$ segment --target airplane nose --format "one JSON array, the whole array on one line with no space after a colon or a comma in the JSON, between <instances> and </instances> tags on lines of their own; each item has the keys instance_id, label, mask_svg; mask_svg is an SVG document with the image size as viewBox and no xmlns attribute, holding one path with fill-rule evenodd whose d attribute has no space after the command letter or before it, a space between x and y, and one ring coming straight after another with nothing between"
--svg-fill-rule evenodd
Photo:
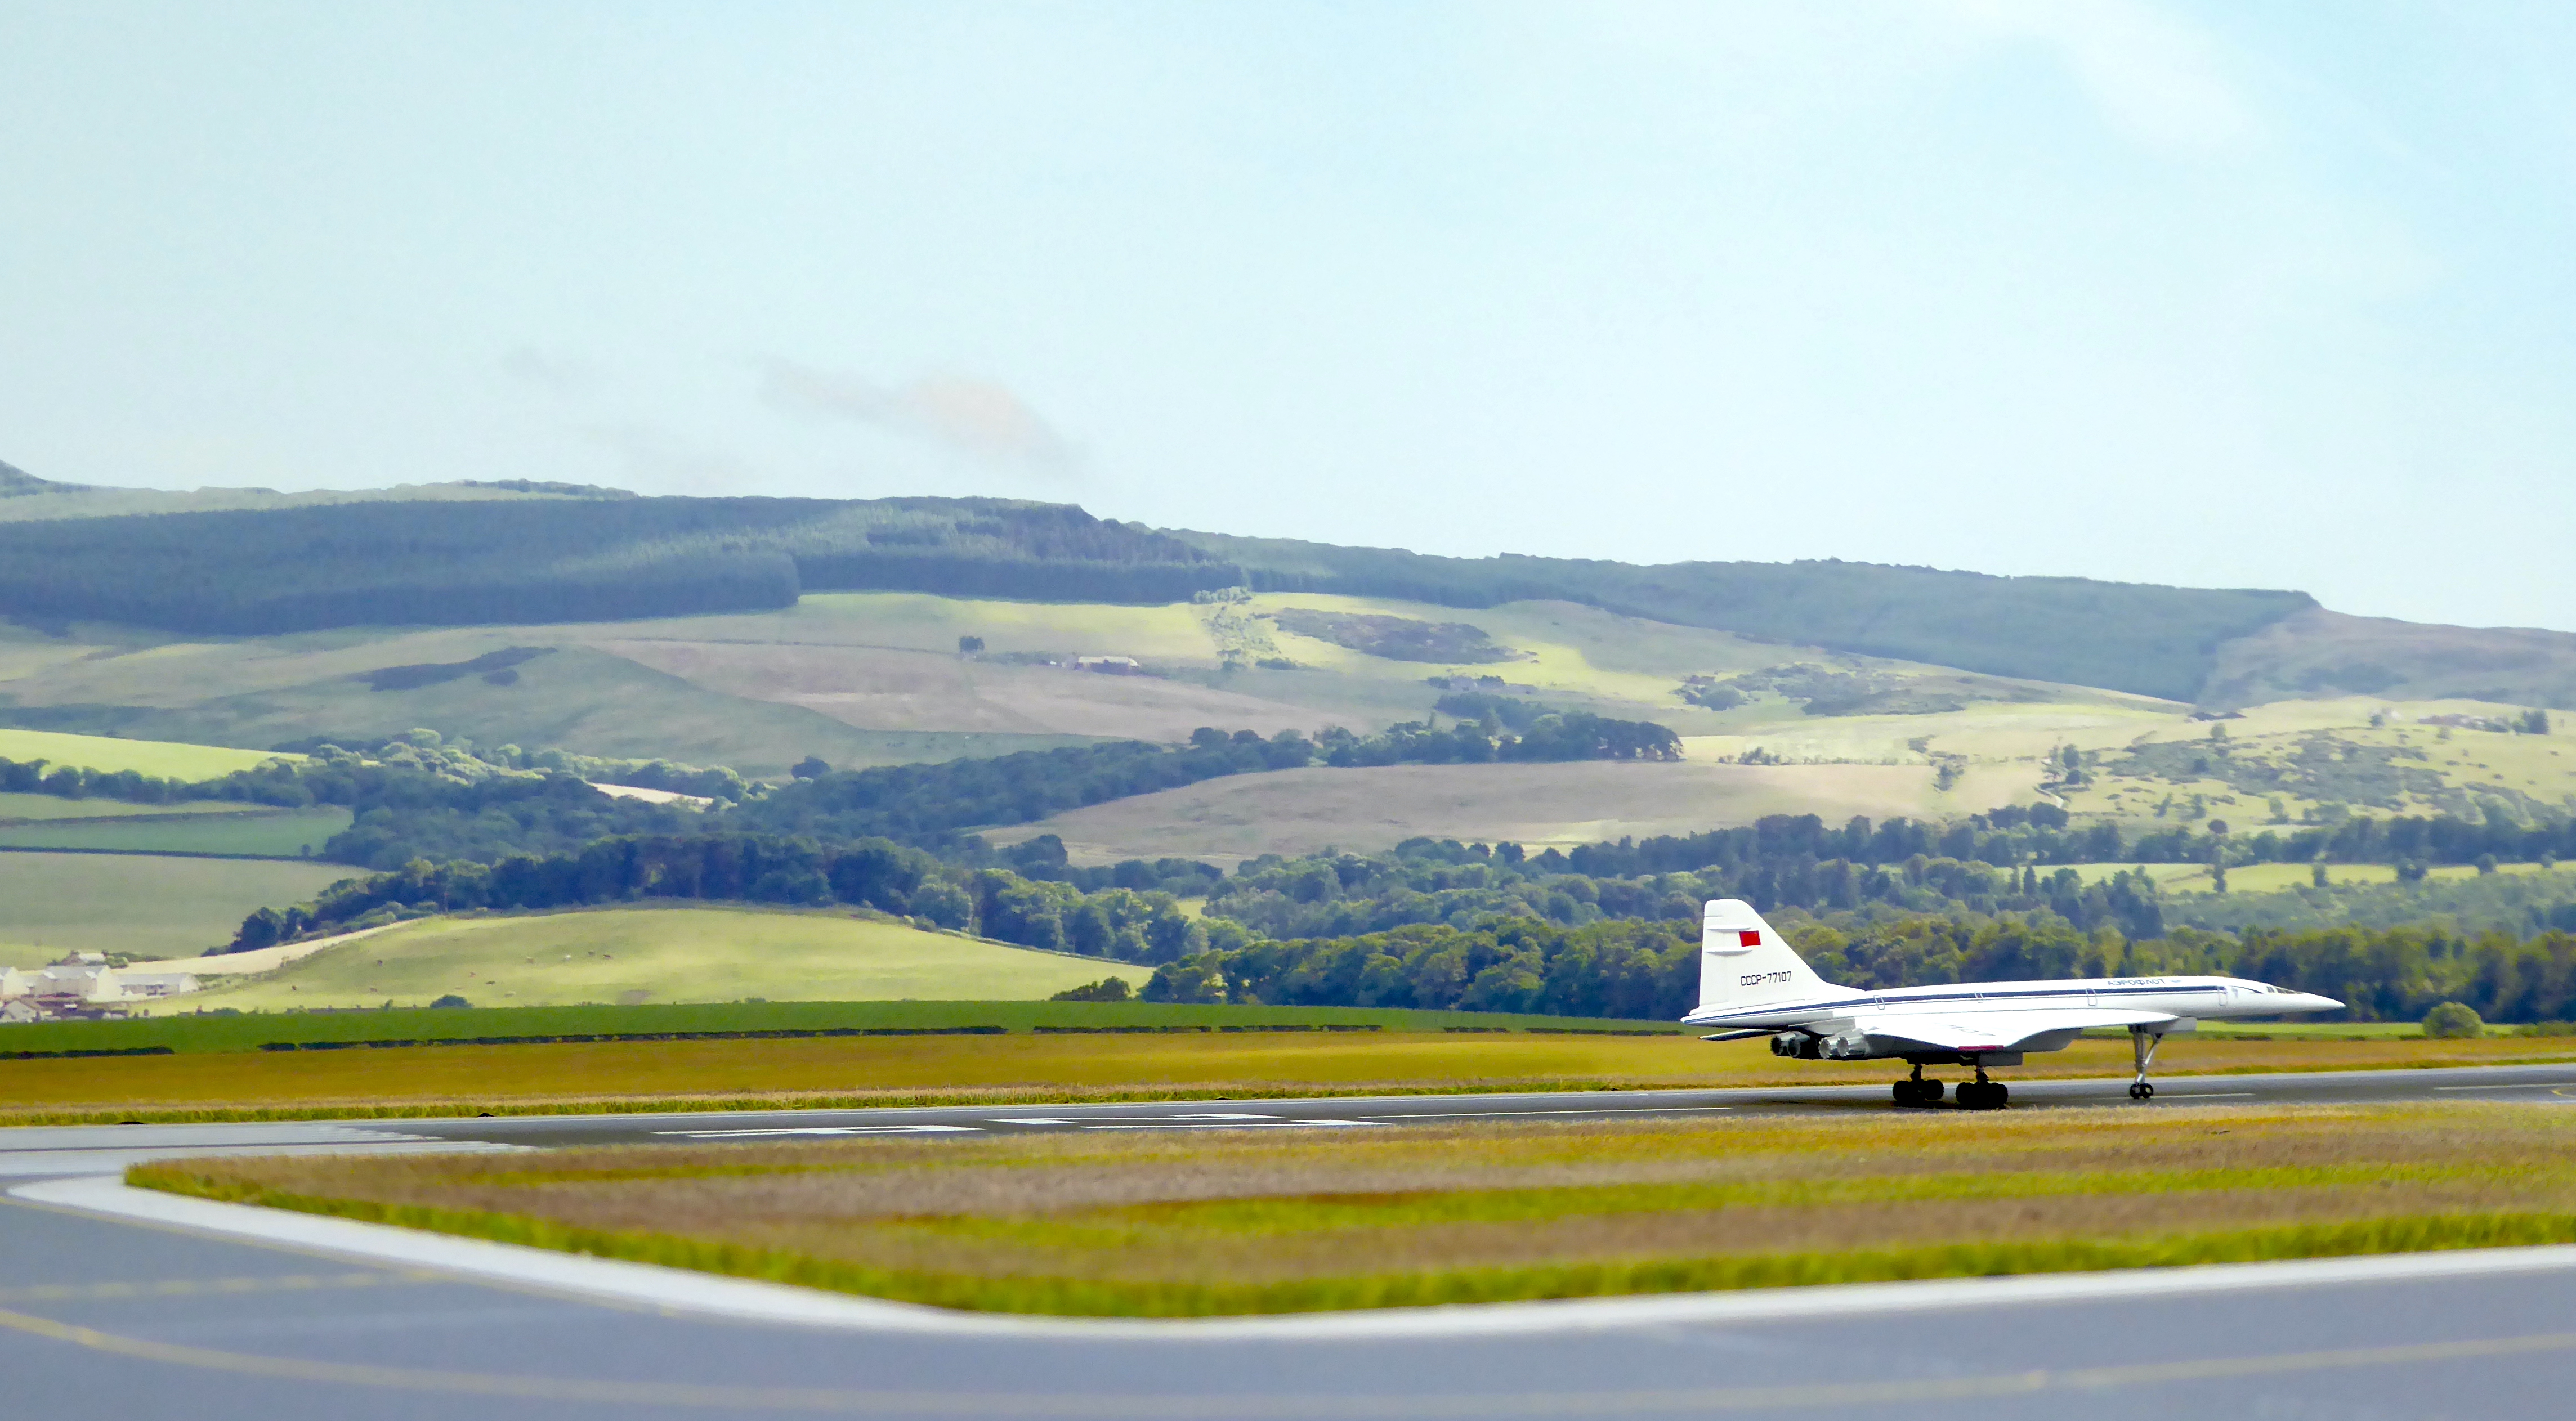
<instances>
[{"instance_id":1,"label":"airplane nose","mask_svg":"<svg viewBox=\"0 0 2576 1421\"><path fill-rule=\"evenodd\" d=\"M2318 1004L2314 1009L2326 1011L2343 1010L2347 1004L2339 1000L2311 993L2310 1000Z\"/></svg>"}]
</instances>

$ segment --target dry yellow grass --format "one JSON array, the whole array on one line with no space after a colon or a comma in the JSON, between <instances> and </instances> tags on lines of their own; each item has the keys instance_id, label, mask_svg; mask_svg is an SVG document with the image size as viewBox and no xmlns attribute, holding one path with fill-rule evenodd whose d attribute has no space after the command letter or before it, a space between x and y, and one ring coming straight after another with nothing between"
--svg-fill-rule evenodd
<instances>
[{"instance_id":1,"label":"dry yellow grass","mask_svg":"<svg viewBox=\"0 0 2576 1421\"><path fill-rule=\"evenodd\" d=\"M521 1230L599 1250L771 1274L792 1261L817 1280L899 1295L1087 1311L1222 1311L1374 1300L1437 1280L1517 1278L1521 1295L1574 1290L1577 1278L1767 1276L1799 1258L1808 1269L1928 1268L1941 1258L2081 1259L2197 1239L2269 1239L2275 1254L2340 1250L2333 1239L2412 1247L2511 1228L2565 1231L2576 1204L2576 1117L2528 1106L2246 1109L2175 1114L2131 1107L2072 1117L1925 1116L1465 1125L1398 1130L1168 1136L1021 1136L969 1142L866 1141L689 1149L589 1149L531 1157L216 1160L149 1168L139 1178L184 1190L487 1233Z\"/></svg>"},{"instance_id":2,"label":"dry yellow grass","mask_svg":"<svg viewBox=\"0 0 2576 1421\"><path fill-rule=\"evenodd\" d=\"M1467 1091L1848 1084L1892 1081L1903 1069L1884 1063L1783 1062L1760 1041L1709 1044L1687 1036L1368 1034L1012 1035L1003 1036L695 1041L413 1048L0 1062L0 1123L83 1111L347 1114L580 1108L671 1108L711 1102L772 1105ZM2576 1038L2256 1041L2175 1037L2160 1052L2159 1069L2173 1074L2488 1064L2576 1059ZM2126 1041L2081 1041L2006 1078L2127 1075L2130 1051Z\"/></svg>"}]
</instances>

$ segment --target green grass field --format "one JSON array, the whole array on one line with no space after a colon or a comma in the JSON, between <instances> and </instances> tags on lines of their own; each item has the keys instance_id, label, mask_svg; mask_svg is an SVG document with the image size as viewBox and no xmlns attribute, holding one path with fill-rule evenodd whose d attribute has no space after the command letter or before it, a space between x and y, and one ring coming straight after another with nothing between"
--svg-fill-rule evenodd
<instances>
[{"instance_id":1,"label":"green grass field","mask_svg":"<svg viewBox=\"0 0 2576 1421\"><path fill-rule=\"evenodd\" d=\"M0 792L0 825L49 824L77 820L162 817L200 814L233 815L257 811L257 807L234 801L191 801L168 804L144 804L104 799L68 799L44 794Z\"/></svg>"},{"instance_id":2,"label":"green grass field","mask_svg":"<svg viewBox=\"0 0 2576 1421\"><path fill-rule=\"evenodd\" d=\"M44 1052L168 1050L189 1055L252 1052L272 1043L450 1042L568 1036L637 1036L844 1030L928 1033L995 1028L1007 1033L1133 1034L1266 1032L1284 1029L1410 1033L1517 1032L1556 1036L1690 1035L1676 1023L1412 1009L1060 1002L1040 1000L958 1001L926 1000L774 1001L671 1004L590 1004L556 1007L405 1008L341 1011L235 1012L191 1011L119 1021L41 1022L11 1028L7 1049Z\"/></svg>"},{"instance_id":3,"label":"green grass field","mask_svg":"<svg viewBox=\"0 0 2576 1421\"><path fill-rule=\"evenodd\" d=\"M0 758L23 762L42 760L53 766L69 766L109 772L129 770L153 777L192 780L212 779L279 758L302 758L261 751L227 748L209 745L74 734L0 727Z\"/></svg>"},{"instance_id":4,"label":"green grass field","mask_svg":"<svg viewBox=\"0 0 2576 1421\"><path fill-rule=\"evenodd\" d=\"M1041 952L832 912L736 908L660 907L597 909L535 915L427 919L313 954L276 971L174 1000L155 1010L330 1008L422 1005L452 993L480 1005L560 1006L580 1003L719 1002L753 998L818 1001L1039 999L1110 975L1142 987L1151 969Z\"/></svg>"},{"instance_id":5,"label":"green grass field","mask_svg":"<svg viewBox=\"0 0 2576 1421\"><path fill-rule=\"evenodd\" d=\"M70 853L0 852L0 965L33 965L58 959L71 950L127 953L146 958L191 956L230 940L244 916L259 907L305 900L331 883L358 872L345 866L292 862Z\"/></svg>"},{"instance_id":6,"label":"green grass field","mask_svg":"<svg viewBox=\"0 0 2576 1421\"><path fill-rule=\"evenodd\" d=\"M23 824L0 824L0 847L110 850L133 853L238 855L283 858L308 857L352 823L350 811L339 808L242 813L236 805L234 813L75 819Z\"/></svg>"},{"instance_id":7,"label":"green grass field","mask_svg":"<svg viewBox=\"0 0 2576 1421\"><path fill-rule=\"evenodd\" d=\"M1886 1112L1850 1119L1723 1117L1680 1122L1466 1124L1389 1130L1092 1134L578 1149L526 1155L200 1160L135 1166L129 1182L189 1194L974 1310L1081 1315L1206 1316L2194 1264L2576 1241L2576 1118L2543 1107L2459 1104L2405 1109L2103 1109L2083 1118Z\"/></svg>"}]
</instances>

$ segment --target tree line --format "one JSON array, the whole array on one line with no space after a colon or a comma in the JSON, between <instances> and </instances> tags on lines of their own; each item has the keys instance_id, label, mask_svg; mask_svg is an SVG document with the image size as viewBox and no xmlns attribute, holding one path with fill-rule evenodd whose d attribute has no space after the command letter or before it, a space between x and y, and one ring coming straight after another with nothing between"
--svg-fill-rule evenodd
<instances>
[{"instance_id":1,"label":"tree line","mask_svg":"<svg viewBox=\"0 0 2576 1421\"><path fill-rule=\"evenodd\" d=\"M1836 895L1827 885L1860 882L1859 865L1827 860L1808 881L1767 865L1768 881L1681 874L1622 881L1529 870L1538 859L1422 840L1390 856L1254 860L1229 879L1207 866L1171 860L1071 871L1052 844L1007 865L972 866L884 838L832 843L775 834L624 835L489 863L424 861L334 885L307 904L252 913L225 950L244 950L434 913L561 908L661 899L870 909L1018 945L1157 966L1149 1000L1409 1006L1677 1018L1695 990L1699 907L1706 897L1748 896L1785 928L1826 978L1865 989L1991 979L2199 972L2244 976L2343 997L2358 1019L2413 1019L2439 1000L2463 1000L2491 1021L2563 1020L2576 1006L2575 931L2468 933L2442 924L2221 932L2164 925L2153 912L2154 884L2125 874L2105 885L1946 859L1899 867L1886 881L1912 889L1881 898ZM1205 917L1185 913L1174 891L1207 890Z\"/></svg>"},{"instance_id":2,"label":"tree line","mask_svg":"<svg viewBox=\"0 0 2576 1421\"><path fill-rule=\"evenodd\" d=\"M1820 921L1789 914L1783 928L1825 979L1866 989L1976 981L2182 973L2237 976L2337 996L2355 1020L2417 1020L2439 1002L2461 1001L2492 1022L2564 1021L2576 1014L2576 933L2552 931L2527 940L2498 932L2469 937L2438 926L2247 932L2240 937L2183 930L2161 939L2129 940L2112 930L2087 933L2051 913L1911 915L1875 921ZM1463 926L1424 924L1347 937L1216 946L1160 965L1142 995L1147 1000L1410 1007L1676 1020L1697 1003L1697 923L1612 921L1576 926L1497 916Z\"/></svg>"}]
</instances>

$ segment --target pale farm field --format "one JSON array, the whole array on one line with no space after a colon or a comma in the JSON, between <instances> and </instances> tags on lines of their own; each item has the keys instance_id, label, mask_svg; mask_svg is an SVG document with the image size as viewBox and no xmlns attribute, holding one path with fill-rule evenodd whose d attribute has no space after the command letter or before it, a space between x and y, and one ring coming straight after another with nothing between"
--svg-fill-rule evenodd
<instances>
[{"instance_id":1,"label":"pale farm field","mask_svg":"<svg viewBox=\"0 0 2576 1421\"><path fill-rule=\"evenodd\" d=\"M830 1000L1040 1000L1068 988L1119 975L1141 989L1151 969L1037 951L826 911L685 907L634 907L511 916L424 919L319 952L276 969L155 1006L159 1013L231 1006L243 1010L426 1006L442 995L456 994L479 1006L545 1006L598 1003Z\"/></svg>"},{"instance_id":2,"label":"pale farm field","mask_svg":"<svg viewBox=\"0 0 2576 1421\"><path fill-rule=\"evenodd\" d=\"M1333 848L1374 852L1415 836L1559 847L1631 836L1681 835L1776 814L1818 814L1834 825L1853 815L1919 817L1970 788L1936 797L1928 766L1750 766L1687 761L1679 763L1585 762L1550 764L1412 765L1349 769L1321 767L1236 776L1080 809L1042 822L988 832L996 842L1015 842L1044 833L1058 834L1077 861L1089 863L1172 856L1229 864L1267 852L1293 855ZM2009 795L2009 781L1997 781L1994 792Z\"/></svg>"}]
</instances>

